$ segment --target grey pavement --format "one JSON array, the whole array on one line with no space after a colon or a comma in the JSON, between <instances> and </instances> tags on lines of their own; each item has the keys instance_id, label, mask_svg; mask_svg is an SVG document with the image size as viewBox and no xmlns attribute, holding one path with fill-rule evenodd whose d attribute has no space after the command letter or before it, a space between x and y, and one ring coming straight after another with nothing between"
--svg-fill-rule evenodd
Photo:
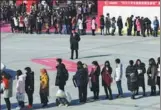
<instances>
[{"instance_id":1,"label":"grey pavement","mask_svg":"<svg viewBox=\"0 0 161 110\"><path fill-rule=\"evenodd\" d=\"M122 85L126 97L122 99L115 99L111 101L104 99L105 95L104 90L100 82L100 95L101 97L99 101L93 102L89 100L89 102L85 104L81 105L78 104L78 90L74 87L71 79L74 73L70 73L70 77L65 88L72 96L73 101L71 106L67 107L56 107L54 103L55 103L55 95L59 87L55 87L55 79L56 71L48 71L50 78L50 88L49 107L42 109L40 104L39 89L39 78L40 72L39 72L41 68L46 68L45 66L33 62L30 60L37 58L57 58L57 57L69 60L70 56L69 36L65 35L61 35L49 34L51 35L44 34L40 35L32 34L34 35L26 34L19 34L5 33L1 33L1 59L4 64L9 68L14 70L21 69L23 70L25 66L30 66L35 73L35 83L34 104L33 109L37 109L41 110L45 109L50 110L94 110L101 110L105 109L112 110L160 110L160 97L156 96L152 97L148 96L142 99L139 95L136 100L131 100L130 96L131 94L127 89L127 81L124 74ZM100 64L104 64L105 60L109 60L114 70L115 66L114 62L116 58L120 58L124 67L124 72L129 60L135 60L139 58L145 63L148 68L148 59L152 57L156 59L160 54L160 38L149 37L145 38L141 37L125 36L99 36L101 35L93 36L88 35L86 36L81 36L80 47L79 53L80 53L78 60L72 60L76 62L80 60L85 63L90 65L93 60L97 60ZM13 90L13 95L14 95L11 99L12 105L13 106L12 110L15 110L17 103L15 95L15 88ZM117 93L117 87L114 81L112 84L112 91L115 97ZM3 99L1 96L2 110L5 110L5 104ZM93 93L88 89L88 96L89 98L93 96ZM146 86L146 90L149 94L150 87ZM15 87L16 81L14 81L14 87ZM147 85L147 77L146 79L146 85ZM27 96L25 99L27 103ZM140 93L142 90L140 87Z\"/></svg>"}]
</instances>

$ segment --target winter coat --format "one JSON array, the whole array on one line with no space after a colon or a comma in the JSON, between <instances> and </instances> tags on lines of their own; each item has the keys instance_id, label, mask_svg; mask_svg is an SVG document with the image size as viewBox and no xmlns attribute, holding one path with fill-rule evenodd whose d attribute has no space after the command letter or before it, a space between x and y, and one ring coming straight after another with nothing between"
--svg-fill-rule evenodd
<instances>
[{"instance_id":1,"label":"winter coat","mask_svg":"<svg viewBox=\"0 0 161 110\"><path fill-rule=\"evenodd\" d=\"M137 31L141 31L141 24L139 19L136 19L136 23Z\"/></svg>"},{"instance_id":2,"label":"winter coat","mask_svg":"<svg viewBox=\"0 0 161 110\"><path fill-rule=\"evenodd\" d=\"M73 50L78 50L79 49L79 45L80 37L78 33L75 33L75 35L71 34L70 39L70 49Z\"/></svg>"},{"instance_id":3,"label":"winter coat","mask_svg":"<svg viewBox=\"0 0 161 110\"><path fill-rule=\"evenodd\" d=\"M117 22L118 29L119 28L123 28L123 24L122 19L118 19Z\"/></svg>"},{"instance_id":4,"label":"winter coat","mask_svg":"<svg viewBox=\"0 0 161 110\"><path fill-rule=\"evenodd\" d=\"M93 18L91 26L92 30L96 30L96 22Z\"/></svg>"},{"instance_id":5,"label":"winter coat","mask_svg":"<svg viewBox=\"0 0 161 110\"><path fill-rule=\"evenodd\" d=\"M75 80L78 87L85 87L88 83L88 71L87 73L86 69L82 68L80 70L79 68L73 78Z\"/></svg>"},{"instance_id":6,"label":"winter coat","mask_svg":"<svg viewBox=\"0 0 161 110\"><path fill-rule=\"evenodd\" d=\"M33 93L34 91L34 72L27 72L26 75L25 87L26 93Z\"/></svg>"},{"instance_id":7,"label":"winter coat","mask_svg":"<svg viewBox=\"0 0 161 110\"><path fill-rule=\"evenodd\" d=\"M100 23L100 28L103 29L105 24L104 18L102 17L101 16Z\"/></svg>"},{"instance_id":8,"label":"winter coat","mask_svg":"<svg viewBox=\"0 0 161 110\"><path fill-rule=\"evenodd\" d=\"M102 86L110 86L112 82L112 77L111 76L112 72L112 68L111 67L104 67L102 70L101 74L102 78ZM108 68L108 70L106 69Z\"/></svg>"},{"instance_id":9,"label":"winter coat","mask_svg":"<svg viewBox=\"0 0 161 110\"><path fill-rule=\"evenodd\" d=\"M40 93L46 94L46 96L49 96L49 76L46 74L41 74L40 79Z\"/></svg>"},{"instance_id":10,"label":"winter coat","mask_svg":"<svg viewBox=\"0 0 161 110\"><path fill-rule=\"evenodd\" d=\"M111 22L109 17L106 17L106 19L105 24L106 28L110 28L111 26Z\"/></svg>"},{"instance_id":11,"label":"winter coat","mask_svg":"<svg viewBox=\"0 0 161 110\"><path fill-rule=\"evenodd\" d=\"M55 85L58 86L62 86L66 85L67 77L69 76L66 76L68 73L64 64L60 64L55 68L57 68L57 72Z\"/></svg>"},{"instance_id":12,"label":"winter coat","mask_svg":"<svg viewBox=\"0 0 161 110\"><path fill-rule=\"evenodd\" d=\"M154 20L153 23L154 28L158 29L159 27L159 21L158 20Z\"/></svg>"},{"instance_id":13,"label":"winter coat","mask_svg":"<svg viewBox=\"0 0 161 110\"><path fill-rule=\"evenodd\" d=\"M92 70L90 74L92 86L91 91L99 91L99 78L100 72L100 68L99 65L96 69L92 68Z\"/></svg>"},{"instance_id":14,"label":"winter coat","mask_svg":"<svg viewBox=\"0 0 161 110\"><path fill-rule=\"evenodd\" d=\"M3 96L4 98L8 98L12 97L12 95L13 89L12 91L13 85L13 80L12 79L8 79L4 78L3 80L2 78L1 88L3 91Z\"/></svg>"},{"instance_id":15,"label":"winter coat","mask_svg":"<svg viewBox=\"0 0 161 110\"><path fill-rule=\"evenodd\" d=\"M143 63L139 64L141 65L135 65L136 71L137 69L138 77L138 86L142 86L141 87L145 85L144 75L146 72L145 64Z\"/></svg>"},{"instance_id":16,"label":"winter coat","mask_svg":"<svg viewBox=\"0 0 161 110\"><path fill-rule=\"evenodd\" d=\"M155 65L150 65L150 66L147 71L148 77L148 85L151 86L155 86L157 81L157 66Z\"/></svg>"},{"instance_id":17,"label":"winter coat","mask_svg":"<svg viewBox=\"0 0 161 110\"><path fill-rule=\"evenodd\" d=\"M83 28L83 23L81 19L79 19L78 22L78 29L82 30Z\"/></svg>"},{"instance_id":18,"label":"winter coat","mask_svg":"<svg viewBox=\"0 0 161 110\"><path fill-rule=\"evenodd\" d=\"M123 71L123 67L122 64L119 64L116 66L115 73L114 77L115 81L120 81L122 78Z\"/></svg>"},{"instance_id":19,"label":"winter coat","mask_svg":"<svg viewBox=\"0 0 161 110\"><path fill-rule=\"evenodd\" d=\"M23 74L19 76L18 77L16 88L16 92L19 93L24 94L25 92L25 86L26 74Z\"/></svg>"},{"instance_id":20,"label":"winter coat","mask_svg":"<svg viewBox=\"0 0 161 110\"><path fill-rule=\"evenodd\" d=\"M137 89L138 87L138 74L135 66L128 66L126 69L126 73L127 83L128 89L129 91L133 91Z\"/></svg>"}]
</instances>

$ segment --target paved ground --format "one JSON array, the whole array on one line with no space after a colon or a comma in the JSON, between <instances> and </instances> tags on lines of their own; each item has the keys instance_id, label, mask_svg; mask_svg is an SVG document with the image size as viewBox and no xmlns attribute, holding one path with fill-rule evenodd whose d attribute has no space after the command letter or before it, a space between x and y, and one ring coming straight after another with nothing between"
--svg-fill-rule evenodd
<instances>
[{"instance_id":1,"label":"paved ground","mask_svg":"<svg viewBox=\"0 0 161 110\"><path fill-rule=\"evenodd\" d=\"M38 109L43 110L41 108L39 96L39 76L40 72L39 72L41 68L46 68L50 70L48 66L36 63L31 60L36 59L55 58L59 57L71 61L69 59L70 55L69 42L69 36L61 35L53 35L55 34L48 35L42 34L44 35L38 35L34 34L32 35L20 34L2 33L1 38L1 47L2 45L1 58L2 62L6 64L8 68L15 70L19 69L23 69L27 66L31 66L34 71L36 76L35 79L35 84L34 105L34 109ZM139 58L147 64L148 59L151 57L157 58L160 54L160 38L147 37L147 38L138 37L118 36L101 36L99 35L94 37L92 36L82 36L80 43L80 60L90 65L93 60L97 60L100 64L104 64L104 60L109 60L113 68L115 67L114 62L115 58L120 58L125 68L127 65L129 60L131 59L135 60ZM92 102L82 105L78 105L78 95L77 88L74 88L71 79L74 73L72 71L70 74L70 78L68 82L67 81L66 91L69 91L71 94L73 99L72 106L67 108L63 107L55 107L55 94L58 88L54 86L55 78L55 71L51 70L53 71L48 71L50 78L50 99L49 97L50 102L49 107L45 109L52 110L90 110L88 109L97 110L107 109L112 110L160 110L160 96L141 98L139 95L137 100L131 100L130 97L131 93L127 90L126 79L124 76L123 81L123 89L126 97L122 99L115 99L111 101L104 99L104 91L101 85L100 88L100 94L101 96L100 101ZM13 110L16 108L17 104L15 97L15 87L14 90L14 97L11 98L12 106ZM115 82L112 85L112 90L115 98L117 91ZM2 110L6 109L5 108L4 101L2 98ZM89 89L88 93L88 97L93 96ZM150 87L147 86L147 92L150 91ZM72 62L76 62L79 60L75 60ZM141 87L139 91L142 91Z\"/></svg>"}]
</instances>

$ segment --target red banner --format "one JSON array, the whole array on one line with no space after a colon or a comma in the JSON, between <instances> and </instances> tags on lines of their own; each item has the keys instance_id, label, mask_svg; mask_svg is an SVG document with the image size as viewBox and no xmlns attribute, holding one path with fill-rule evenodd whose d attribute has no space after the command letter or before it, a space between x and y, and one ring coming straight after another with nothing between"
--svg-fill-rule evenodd
<instances>
[{"instance_id":1,"label":"red banner","mask_svg":"<svg viewBox=\"0 0 161 110\"><path fill-rule=\"evenodd\" d=\"M104 1L104 6L136 6L134 7L139 6L152 6L150 7L160 6L160 1Z\"/></svg>"}]
</instances>

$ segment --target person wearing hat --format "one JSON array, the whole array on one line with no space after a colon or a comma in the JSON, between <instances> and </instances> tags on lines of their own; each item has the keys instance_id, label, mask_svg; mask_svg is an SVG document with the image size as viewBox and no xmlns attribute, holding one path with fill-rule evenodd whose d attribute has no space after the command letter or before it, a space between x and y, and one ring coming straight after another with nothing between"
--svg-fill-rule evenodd
<instances>
[{"instance_id":1,"label":"person wearing hat","mask_svg":"<svg viewBox=\"0 0 161 110\"><path fill-rule=\"evenodd\" d=\"M78 51L79 47L80 35L74 30L73 29L70 37L70 43L71 55L71 59L73 59L74 54L74 50L76 54L76 59L78 59Z\"/></svg>"},{"instance_id":2,"label":"person wearing hat","mask_svg":"<svg viewBox=\"0 0 161 110\"><path fill-rule=\"evenodd\" d=\"M25 88L26 93L27 93L29 105L28 104L28 108L32 108L33 100L34 86L34 73L31 69L30 67L26 67L25 69L26 71L26 75Z\"/></svg>"}]
</instances>

